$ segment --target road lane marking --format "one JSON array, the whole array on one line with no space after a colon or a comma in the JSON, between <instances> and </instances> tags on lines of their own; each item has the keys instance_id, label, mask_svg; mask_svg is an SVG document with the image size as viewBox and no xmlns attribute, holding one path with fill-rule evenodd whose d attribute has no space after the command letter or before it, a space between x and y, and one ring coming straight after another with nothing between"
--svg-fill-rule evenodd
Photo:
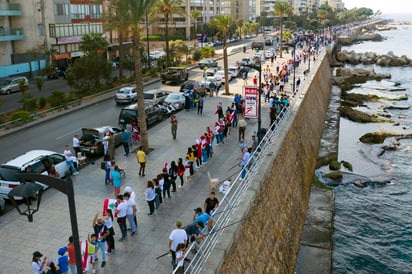
<instances>
[{"instance_id":1,"label":"road lane marking","mask_svg":"<svg viewBox=\"0 0 412 274\"><path fill-rule=\"evenodd\" d=\"M67 137L67 136L79 131L80 130L82 129L80 128L78 128L65 134L56 138L56 140L59 140L64 138Z\"/></svg>"}]
</instances>

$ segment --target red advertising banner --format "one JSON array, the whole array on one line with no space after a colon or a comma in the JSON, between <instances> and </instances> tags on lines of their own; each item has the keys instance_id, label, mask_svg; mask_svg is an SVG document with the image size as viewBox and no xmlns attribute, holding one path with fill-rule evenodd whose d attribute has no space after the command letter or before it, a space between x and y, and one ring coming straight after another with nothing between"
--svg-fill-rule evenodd
<instances>
[{"instance_id":1,"label":"red advertising banner","mask_svg":"<svg viewBox=\"0 0 412 274\"><path fill-rule=\"evenodd\" d=\"M245 86L244 89L244 97L245 101L244 106L244 117L247 118L257 118L258 116L258 91L257 86Z\"/></svg>"}]
</instances>

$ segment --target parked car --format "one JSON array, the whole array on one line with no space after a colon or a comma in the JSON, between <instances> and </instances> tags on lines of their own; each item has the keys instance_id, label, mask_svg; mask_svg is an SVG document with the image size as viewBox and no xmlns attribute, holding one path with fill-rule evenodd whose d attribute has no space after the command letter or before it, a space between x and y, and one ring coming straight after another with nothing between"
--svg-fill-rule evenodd
<instances>
[{"instance_id":1,"label":"parked car","mask_svg":"<svg viewBox=\"0 0 412 274\"><path fill-rule=\"evenodd\" d=\"M168 68L167 68L166 72L161 73L161 79L162 83L166 83L168 81L175 83L179 83L188 80L189 76L189 73L186 68L180 67L170 67Z\"/></svg>"},{"instance_id":2,"label":"parked car","mask_svg":"<svg viewBox=\"0 0 412 274\"><path fill-rule=\"evenodd\" d=\"M231 66L232 67L228 67L228 73L231 74L232 78L237 78L239 76L239 72L237 67Z\"/></svg>"},{"instance_id":3,"label":"parked car","mask_svg":"<svg viewBox=\"0 0 412 274\"><path fill-rule=\"evenodd\" d=\"M201 42L203 43L198 43L197 46L198 48L207 46L212 47L213 47L216 45L212 42Z\"/></svg>"},{"instance_id":4,"label":"parked car","mask_svg":"<svg viewBox=\"0 0 412 274\"><path fill-rule=\"evenodd\" d=\"M114 99L117 104L127 103L131 104L129 103L137 102L137 94L136 87L135 85L133 86L129 86L121 88L119 90L115 95Z\"/></svg>"},{"instance_id":5,"label":"parked car","mask_svg":"<svg viewBox=\"0 0 412 274\"><path fill-rule=\"evenodd\" d=\"M218 70L218 68L216 67L212 67L214 68L209 68L205 71L204 76L204 77L209 76L214 76Z\"/></svg>"},{"instance_id":6,"label":"parked car","mask_svg":"<svg viewBox=\"0 0 412 274\"><path fill-rule=\"evenodd\" d=\"M118 121L120 126L124 126L127 124L136 123L136 124L139 129L139 119L138 104L132 104L122 109L120 112ZM148 101L143 102L145 106L146 124L149 126L158 122L162 120L163 119L163 115L161 110L158 105Z\"/></svg>"},{"instance_id":7,"label":"parked car","mask_svg":"<svg viewBox=\"0 0 412 274\"><path fill-rule=\"evenodd\" d=\"M162 58L162 57L166 57L166 52L164 51L151 51L149 54L149 58L152 59L156 60Z\"/></svg>"},{"instance_id":8,"label":"parked car","mask_svg":"<svg viewBox=\"0 0 412 274\"><path fill-rule=\"evenodd\" d=\"M217 61L215 61L212 59L204 59L199 62L199 67L202 69L206 67L210 68L211 67L216 67L218 66Z\"/></svg>"},{"instance_id":9,"label":"parked car","mask_svg":"<svg viewBox=\"0 0 412 274\"><path fill-rule=\"evenodd\" d=\"M226 82L225 79L225 74L224 70L220 70L216 72L215 76L221 79L223 81L221 82ZM229 83L232 79L232 77L231 73L228 73L228 79L227 79Z\"/></svg>"},{"instance_id":10,"label":"parked car","mask_svg":"<svg viewBox=\"0 0 412 274\"><path fill-rule=\"evenodd\" d=\"M10 160L5 163L0 165L0 197L7 200L9 192L14 188L20 185L21 181L16 175L26 172L30 169L30 172L39 174L48 175L47 171L53 164L60 178L64 177L69 168L64 155L61 153L45 150L33 150L25 153ZM46 188L49 186L39 183L37 183ZM21 197L15 197L16 200L21 200Z\"/></svg>"},{"instance_id":11,"label":"parked car","mask_svg":"<svg viewBox=\"0 0 412 274\"><path fill-rule=\"evenodd\" d=\"M176 110L179 110L184 108L185 104L185 97L184 93L171 93L165 98L164 102L168 104L172 104Z\"/></svg>"},{"instance_id":12,"label":"parked car","mask_svg":"<svg viewBox=\"0 0 412 274\"><path fill-rule=\"evenodd\" d=\"M207 91L205 86L200 83L193 80L189 80L187 81L181 85L180 89L180 93L181 92L185 93L192 90L200 96L205 96Z\"/></svg>"},{"instance_id":13,"label":"parked car","mask_svg":"<svg viewBox=\"0 0 412 274\"><path fill-rule=\"evenodd\" d=\"M264 48L264 42L252 42L251 47L252 49L263 50Z\"/></svg>"},{"instance_id":14,"label":"parked car","mask_svg":"<svg viewBox=\"0 0 412 274\"><path fill-rule=\"evenodd\" d=\"M222 79L216 76L208 76L210 77L205 77L203 81L201 82L203 86L204 85L208 92L210 92L210 83L213 82L217 88L223 85L223 83Z\"/></svg>"},{"instance_id":15,"label":"parked car","mask_svg":"<svg viewBox=\"0 0 412 274\"><path fill-rule=\"evenodd\" d=\"M80 151L87 155L100 155L104 154L104 149L103 142L105 137L108 132L111 132L114 136L115 147L121 144L121 129L119 128L108 126L101 126L103 127L91 128L82 128L82 135L80 138Z\"/></svg>"},{"instance_id":16,"label":"parked car","mask_svg":"<svg viewBox=\"0 0 412 274\"><path fill-rule=\"evenodd\" d=\"M21 91L22 87L24 86L27 88L29 85L28 80L27 78L23 76L24 77L18 77L10 79L2 80L4 81L0 82L0 93L5 94L10 94L17 91Z\"/></svg>"},{"instance_id":17,"label":"parked car","mask_svg":"<svg viewBox=\"0 0 412 274\"><path fill-rule=\"evenodd\" d=\"M163 103L164 99L167 97L168 93L168 92L165 91L160 89L152 89L154 90L149 90L144 92L144 100L155 104Z\"/></svg>"},{"instance_id":18,"label":"parked car","mask_svg":"<svg viewBox=\"0 0 412 274\"><path fill-rule=\"evenodd\" d=\"M265 59L269 59L273 57L274 55L274 53L270 50L266 50L264 53Z\"/></svg>"}]
</instances>

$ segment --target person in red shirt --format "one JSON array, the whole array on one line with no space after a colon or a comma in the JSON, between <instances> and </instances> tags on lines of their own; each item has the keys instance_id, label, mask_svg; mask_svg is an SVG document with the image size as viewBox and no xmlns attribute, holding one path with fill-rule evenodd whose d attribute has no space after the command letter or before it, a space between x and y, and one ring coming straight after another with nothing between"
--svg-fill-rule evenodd
<instances>
[{"instance_id":1,"label":"person in red shirt","mask_svg":"<svg viewBox=\"0 0 412 274\"><path fill-rule=\"evenodd\" d=\"M69 240L69 243L67 245L67 250L69 258L69 262L68 263L70 271L74 274L77 273L76 262L74 245L73 240L73 236L70 236L68 240Z\"/></svg>"},{"instance_id":2,"label":"person in red shirt","mask_svg":"<svg viewBox=\"0 0 412 274\"><path fill-rule=\"evenodd\" d=\"M196 167L199 168L202 166L202 149L201 144L198 138L196 141L195 147L196 151Z\"/></svg>"}]
</instances>

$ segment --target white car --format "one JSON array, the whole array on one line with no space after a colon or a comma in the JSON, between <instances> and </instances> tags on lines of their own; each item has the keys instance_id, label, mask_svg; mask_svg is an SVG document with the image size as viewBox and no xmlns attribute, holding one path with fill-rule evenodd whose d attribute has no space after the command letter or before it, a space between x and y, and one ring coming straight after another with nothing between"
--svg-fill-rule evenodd
<instances>
[{"instance_id":1,"label":"white car","mask_svg":"<svg viewBox=\"0 0 412 274\"><path fill-rule=\"evenodd\" d=\"M13 159L5 163L0 165L0 197L8 200L8 193L14 188L20 185L20 179L15 175L25 172L29 169L31 173L35 173L47 175L52 164L61 179L69 169L64 154L46 150L32 150ZM16 201L22 199L21 197L15 197ZM48 186L38 183L46 189Z\"/></svg>"},{"instance_id":2,"label":"white car","mask_svg":"<svg viewBox=\"0 0 412 274\"><path fill-rule=\"evenodd\" d=\"M239 72L237 67L233 66L232 67L228 67L228 73L231 74L232 78L237 78L239 76Z\"/></svg>"},{"instance_id":3,"label":"white car","mask_svg":"<svg viewBox=\"0 0 412 274\"><path fill-rule=\"evenodd\" d=\"M264 53L265 59L268 59L273 57L273 52L270 50L266 50Z\"/></svg>"},{"instance_id":4,"label":"white car","mask_svg":"<svg viewBox=\"0 0 412 274\"><path fill-rule=\"evenodd\" d=\"M159 59L163 57L166 57L166 52L164 51L151 51L149 54L150 59L154 59L155 60Z\"/></svg>"},{"instance_id":5,"label":"white car","mask_svg":"<svg viewBox=\"0 0 412 274\"><path fill-rule=\"evenodd\" d=\"M221 78L224 83L225 81L225 74L224 70L220 70L216 72L215 76L220 78L220 80ZM228 73L228 81L229 83L232 79L232 74L230 73Z\"/></svg>"},{"instance_id":6,"label":"white car","mask_svg":"<svg viewBox=\"0 0 412 274\"><path fill-rule=\"evenodd\" d=\"M115 97L114 99L117 104L126 103L132 103L137 102L137 95L136 86L134 85L135 86L130 86L121 88L115 95Z\"/></svg>"},{"instance_id":7,"label":"white car","mask_svg":"<svg viewBox=\"0 0 412 274\"><path fill-rule=\"evenodd\" d=\"M164 102L170 104L172 104L175 108L177 110L183 109L185 105L185 97L184 93L171 93L165 98Z\"/></svg>"},{"instance_id":8,"label":"white car","mask_svg":"<svg viewBox=\"0 0 412 274\"><path fill-rule=\"evenodd\" d=\"M210 83L213 82L217 88L218 87L222 85L223 85L223 83L222 79L216 76L208 76L204 78L204 79L201 83L201 85L205 86L205 87L210 93Z\"/></svg>"}]
</instances>

